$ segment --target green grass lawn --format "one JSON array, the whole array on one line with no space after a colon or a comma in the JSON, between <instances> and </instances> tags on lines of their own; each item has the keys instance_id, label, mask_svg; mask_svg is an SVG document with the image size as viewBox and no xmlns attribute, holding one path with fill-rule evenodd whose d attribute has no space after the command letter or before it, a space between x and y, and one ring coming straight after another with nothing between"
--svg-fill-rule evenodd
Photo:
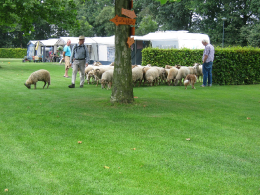
<instances>
[{"instance_id":1,"label":"green grass lawn","mask_svg":"<svg viewBox=\"0 0 260 195\"><path fill-rule=\"evenodd\" d=\"M1 157L0 166L0 194L25 195L108 195L114 194L125 195L163 195L168 194L179 195L232 195L236 194L247 195L260 195L260 85L218 86L200 88L201 83L196 84L196 90L192 90L190 85L186 91L183 86L174 87L165 85L150 87L134 87L135 102L131 105L120 105L112 106L110 102L111 90L102 90L100 86L86 84L83 88L79 88L79 77L77 77L75 89L68 89L71 78L64 78L64 66L57 63L22 63L22 59L0 59L0 153ZM24 83L32 72L40 69L47 69L51 75L51 84L48 89L42 89L43 82L37 82L37 90L25 88Z\"/></svg>"}]
</instances>

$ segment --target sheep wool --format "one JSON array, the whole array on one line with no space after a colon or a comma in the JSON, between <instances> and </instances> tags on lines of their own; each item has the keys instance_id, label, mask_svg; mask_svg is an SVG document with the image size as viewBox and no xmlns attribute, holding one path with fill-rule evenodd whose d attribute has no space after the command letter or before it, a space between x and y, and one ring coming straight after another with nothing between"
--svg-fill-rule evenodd
<instances>
[{"instance_id":1,"label":"sheep wool","mask_svg":"<svg viewBox=\"0 0 260 195\"><path fill-rule=\"evenodd\" d=\"M39 81L43 81L44 83L43 89L46 85L47 82L48 84L47 88L49 87L50 83L50 74L47 70L41 69L32 73L24 84L28 89L31 89L31 85L34 84L34 89L36 89L36 83Z\"/></svg>"},{"instance_id":2,"label":"sheep wool","mask_svg":"<svg viewBox=\"0 0 260 195\"><path fill-rule=\"evenodd\" d=\"M178 70L180 69L178 69L174 67L170 69L166 69L170 71L168 71L167 82L170 87L171 83L173 84L176 77L178 73Z\"/></svg>"},{"instance_id":3,"label":"sheep wool","mask_svg":"<svg viewBox=\"0 0 260 195\"><path fill-rule=\"evenodd\" d=\"M143 73L142 68L141 68L137 66L138 67L133 68L132 71L132 80L134 84L134 87L139 80L139 85L138 85L139 87L143 79Z\"/></svg>"},{"instance_id":4,"label":"sheep wool","mask_svg":"<svg viewBox=\"0 0 260 195\"><path fill-rule=\"evenodd\" d=\"M157 83L159 78L159 71L155 68L150 68L150 69L146 71L145 76L146 82L150 83L150 84L152 87L155 83L157 87Z\"/></svg>"},{"instance_id":5,"label":"sheep wool","mask_svg":"<svg viewBox=\"0 0 260 195\"><path fill-rule=\"evenodd\" d=\"M97 81L96 87L97 86L98 86L99 79L101 79L103 73L108 70L113 70L114 68L114 66L109 66L105 65L107 66L101 66L100 68L94 69L94 76L96 77Z\"/></svg>"},{"instance_id":6,"label":"sheep wool","mask_svg":"<svg viewBox=\"0 0 260 195\"><path fill-rule=\"evenodd\" d=\"M189 73L190 75L190 69L187 67L181 67L178 71L178 73L175 80L175 87L178 83L179 81L181 86L182 83L182 79L184 79Z\"/></svg>"},{"instance_id":7,"label":"sheep wool","mask_svg":"<svg viewBox=\"0 0 260 195\"><path fill-rule=\"evenodd\" d=\"M113 75L114 69L111 69L106 71L102 74L101 81L101 86L102 90L104 88L106 88L106 83L108 87L107 88L107 89L111 89L112 85Z\"/></svg>"}]
</instances>

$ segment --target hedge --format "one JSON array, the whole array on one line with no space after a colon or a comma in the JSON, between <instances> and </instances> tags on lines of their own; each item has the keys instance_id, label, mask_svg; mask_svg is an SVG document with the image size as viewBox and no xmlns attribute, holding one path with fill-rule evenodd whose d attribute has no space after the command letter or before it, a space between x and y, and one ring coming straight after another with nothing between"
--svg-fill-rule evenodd
<instances>
[{"instance_id":1,"label":"hedge","mask_svg":"<svg viewBox=\"0 0 260 195\"><path fill-rule=\"evenodd\" d=\"M213 64L213 68L212 72L213 76L213 84L225 85L229 85L233 84L235 85L248 84L256 84L260 83L260 48L249 48L235 47L233 48L215 48L215 58ZM179 50L175 49L166 49L150 48L146 48L142 50L142 64L144 65L151 64L156 66L165 67L165 65L174 65L179 64L185 66L193 66L194 63L201 63L202 61L203 49L198 50L184 49Z\"/></svg>"},{"instance_id":2,"label":"hedge","mask_svg":"<svg viewBox=\"0 0 260 195\"><path fill-rule=\"evenodd\" d=\"M0 58L25 58L23 57L27 55L27 49L15 48L0 48Z\"/></svg>"}]
</instances>

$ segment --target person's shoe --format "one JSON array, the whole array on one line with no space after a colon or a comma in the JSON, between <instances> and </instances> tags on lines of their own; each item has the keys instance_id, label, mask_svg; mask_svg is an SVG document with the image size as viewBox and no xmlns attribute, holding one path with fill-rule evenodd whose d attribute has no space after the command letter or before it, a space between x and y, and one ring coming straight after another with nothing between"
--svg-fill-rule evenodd
<instances>
[{"instance_id":1,"label":"person's shoe","mask_svg":"<svg viewBox=\"0 0 260 195\"><path fill-rule=\"evenodd\" d=\"M212 87L212 84L209 84L208 87Z\"/></svg>"},{"instance_id":2,"label":"person's shoe","mask_svg":"<svg viewBox=\"0 0 260 195\"><path fill-rule=\"evenodd\" d=\"M75 84L72 84L67 87L71 88L75 88Z\"/></svg>"},{"instance_id":3,"label":"person's shoe","mask_svg":"<svg viewBox=\"0 0 260 195\"><path fill-rule=\"evenodd\" d=\"M203 85L199 86L202 87L206 87Z\"/></svg>"},{"instance_id":4,"label":"person's shoe","mask_svg":"<svg viewBox=\"0 0 260 195\"><path fill-rule=\"evenodd\" d=\"M83 85L80 85L80 88L83 88Z\"/></svg>"}]
</instances>

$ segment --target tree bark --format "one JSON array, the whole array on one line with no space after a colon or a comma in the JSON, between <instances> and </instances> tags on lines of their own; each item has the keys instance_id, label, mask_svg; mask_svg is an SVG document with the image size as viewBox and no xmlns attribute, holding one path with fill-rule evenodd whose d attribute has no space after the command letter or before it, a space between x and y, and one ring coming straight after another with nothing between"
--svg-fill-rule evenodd
<instances>
[{"instance_id":1,"label":"tree bark","mask_svg":"<svg viewBox=\"0 0 260 195\"><path fill-rule=\"evenodd\" d=\"M111 103L121 103L125 104L129 103L133 103L134 99L133 94L132 75L131 58L131 47L130 49L127 43L128 37L130 37L130 26L128 25L118 25L117 27L116 25L115 36L115 59L114 64L113 83L111 99L110 98ZM122 8L130 10L131 4L131 0L115 0L115 15L118 15L120 17L127 17L121 14L121 10Z\"/></svg>"}]
</instances>

